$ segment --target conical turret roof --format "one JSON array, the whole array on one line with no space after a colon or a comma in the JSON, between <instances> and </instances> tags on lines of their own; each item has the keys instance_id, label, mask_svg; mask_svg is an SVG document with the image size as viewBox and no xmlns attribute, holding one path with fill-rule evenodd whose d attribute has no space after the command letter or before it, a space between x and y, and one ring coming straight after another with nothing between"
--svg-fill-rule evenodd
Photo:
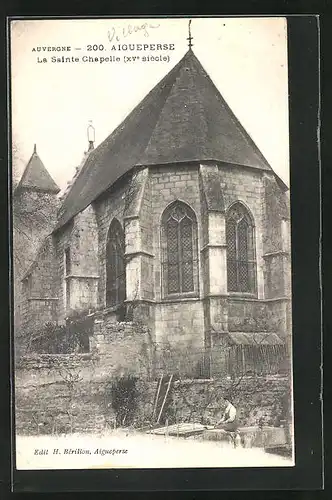
<instances>
[{"instance_id":1,"label":"conical turret roof","mask_svg":"<svg viewBox=\"0 0 332 500\"><path fill-rule=\"evenodd\" d=\"M26 189L39 191L48 192L56 194L60 191L60 189L51 176L44 165L37 153L35 144L33 153L26 167L18 185L16 189Z\"/></svg>"},{"instance_id":2,"label":"conical turret roof","mask_svg":"<svg viewBox=\"0 0 332 500\"><path fill-rule=\"evenodd\" d=\"M185 162L195 162L212 160L234 165L240 165L271 172L271 167L233 113L191 49L189 50L181 60L151 91L115 130L91 153L61 207L58 229L86 207L123 175L134 167Z\"/></svg>"}]
</instances>

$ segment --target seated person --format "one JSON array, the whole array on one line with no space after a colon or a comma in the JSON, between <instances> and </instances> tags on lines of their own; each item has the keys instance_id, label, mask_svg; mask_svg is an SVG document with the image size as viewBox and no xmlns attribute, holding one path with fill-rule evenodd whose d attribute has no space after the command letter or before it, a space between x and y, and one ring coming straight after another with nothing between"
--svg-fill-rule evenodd
<instances>
[{"instance_id":1,"label":"seated person","mask_svg":"<svg viewBox=\"0 0 332 500\"><path fill-rule=\"evenodd\" d=\"M221 428L228 432L237 432L237 413L236 409L231 402L227 397L223 397L224 401L226 405L226 407L222 417L219 422L214 426L217 428Z\"/></svg>"}]
</instances>

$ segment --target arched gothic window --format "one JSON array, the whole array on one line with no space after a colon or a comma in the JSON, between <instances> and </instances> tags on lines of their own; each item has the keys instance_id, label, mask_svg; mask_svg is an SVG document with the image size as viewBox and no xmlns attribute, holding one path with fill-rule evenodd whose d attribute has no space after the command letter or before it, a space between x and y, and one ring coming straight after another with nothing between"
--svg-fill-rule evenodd
<instances>
[{"instance_id":1,"label":"arched gothic window","mask_svg":"<svg viewBox=\"0 0 332 500\"><path fill-rule=\"evenodd\" d=\"M227 260L227 271L228 291L233 292L256 293L256 268L255 245L254 225L252 216L242 203L238 202L231 206L227 213L226 224Z\"/></svg>"},{"instance_id":2,"label":"arched gothic window","mask_svg":"<svg viewBox=\"0 0 332 500\"><path fill-rule=\"evenodd\" d=\"M112 306L122 304L126 297L126 285L125 262L125 247L124 232L121 225L117 219L113 219L109 229L106 248L106 306Z\"/></svg>"},{"instance_id":3,"label":"arched gothic window","mask_svg":"<svg viewBox=\"0 0 332 500\"><path fill-rule=\"evenodd\" d=\"M196 217L192 209L183 202L177 201L168 207L165 211L162 218L162 230L161 234L162 252L163 281L164 297L175 294L196 295L198 292L198 276L197 253L197 224Z\"/></svg>"}]
</instances>

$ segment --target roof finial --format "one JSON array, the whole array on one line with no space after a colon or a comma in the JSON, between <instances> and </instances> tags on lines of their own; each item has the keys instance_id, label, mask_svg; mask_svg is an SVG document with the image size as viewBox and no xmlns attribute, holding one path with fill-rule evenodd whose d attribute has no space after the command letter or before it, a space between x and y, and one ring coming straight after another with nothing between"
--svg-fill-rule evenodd
<instances>
[{"instance_id":1,"label":"roof finial","mask_svg":"<svg viewBox=\"0 0 332 500\"><path fill-rule=\"evenodd\" d=\"M89 120L89 124L87 130L88 139L89 143L88 151L90 151L94 149L95 133L95 129L92 124L92 122L93 121Z\"/></svg>"},{"instance_id":2,"label":"roof finial","mask_svg":"<svg viewBox=\"0 0 332 500\"><path fill-rule=\"evenodd\" d=\"M36 148L36 144L34 144L34 148L33 153L36 154L37 154Z\"/></svg>"},{"instance_id":3,"label":"roof finial","mask_svg":"<svg viewBox=\"0 0 332 500\"><path fill-rule=\"evenodd\" d=\"M191 49L193 45L192 42L193 37L191 35L191 24L192 20L189 20L188 27L188 33L189 35L187 39L189 41L188 45L189 49Z\"/></svg>"}]
</instances>

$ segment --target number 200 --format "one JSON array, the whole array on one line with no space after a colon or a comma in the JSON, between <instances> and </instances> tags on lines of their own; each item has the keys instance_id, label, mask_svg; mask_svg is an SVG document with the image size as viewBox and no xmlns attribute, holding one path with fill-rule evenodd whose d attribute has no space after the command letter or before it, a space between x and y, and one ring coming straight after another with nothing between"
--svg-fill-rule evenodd
<instances>
[{"instance_id":1,"label":"number 200","mask_svg":"<svg viewBox=\"0 0 332 500\"><path fill-rule=\"evenodd\" d=\"M104 45L102 44L99 45L95 44L93 45L87 45L87 51L99 51L97 50L103 51L104 49Z\"/></svg>"}]
</instances>

